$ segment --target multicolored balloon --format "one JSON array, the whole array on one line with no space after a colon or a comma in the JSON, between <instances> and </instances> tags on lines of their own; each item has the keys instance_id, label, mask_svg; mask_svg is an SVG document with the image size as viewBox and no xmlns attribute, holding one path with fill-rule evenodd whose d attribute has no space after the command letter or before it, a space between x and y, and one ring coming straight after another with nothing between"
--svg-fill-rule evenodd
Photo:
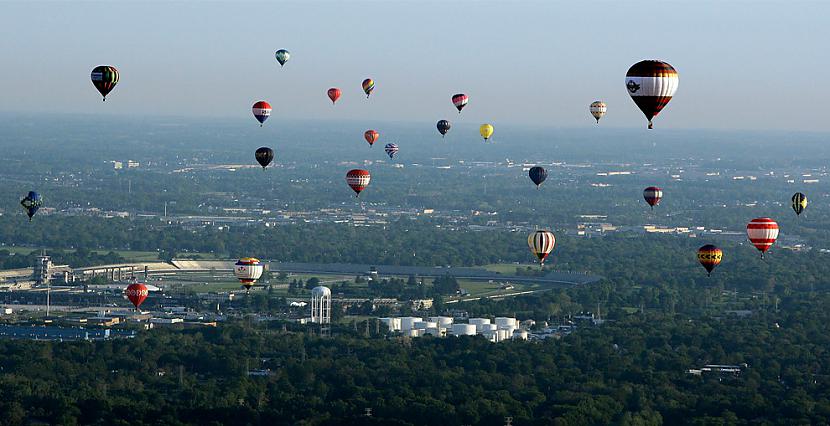
<instances>
[{"instance_id":1,"label":"multicolored balloon","mask_svg":"<svg viewBox=\"0 0 830 426\"><path fill-rule=\"evenodd\" d=\"M26 212L30 222L32 221L32 218L43 204L42 198L40 194L34 191L29 191L26 197L23 198L20 202L21 205Z\"/></svg>"},{"instance_id":2,"label":"multicolored balloon","mask_svg":"<svg viewBox=\"0 0 830 426\"><path fill-rule=\"evenodd\" d=\"M529 235L528 242L530 249L539 260L541 266L544 266L544 262L555 246L555 237L552 232L545 230L539 230Z\"/></svg>"},{"instance_id":3,"label":"multicolored balloon","mask_svg":"<svg viewBox=\"0 0 830 426\"><path fill-rule=\"evenodd\" d=\"M125 290L125 294L130 302L134 305L136 310L138 310L140 306L147 298L149 294L149 291L145 284L137 283L133 283L128 286Z\"/></svg>"},{"instance_id":4,"label":"multicolored balloon","mask_svg":"<svg viewBox=\"0 0 830 426\"><path fill-rule=\"evenodd\" d=\"M659 187L652 186L645 188L643 195L646 202L650 205L653 211L654 206L658 205L662 198L662 191Z\"/></svg>"},{"instance_id":5,"label":"multicolored balloon","mask_svg":"<svg viewBox=\"0 0 830 426\"><path fill-rule=\"evenodd\" d=\"M274 158L274 152L272 148L266 147L261 147L256 150L255 155L256 160L262 167L264 169L271 163Z\"/></svg>"},{"instance_id":6,"label":"multicolored balloon","mask_svg":"<svg viewBox=\"0 0 830 426\"><path fill-rule=\"evenodd\" d=\"M773 245L777 238L779 233L779 226L775 221L767 217L755 218L747 224L747 234L750 241L761 253L761 258L764 258L764 253Z\"/></svg>"},{"instance_id":7,"label":"multicolored balloon","mask_svg":"<svg viewBox=\"0 0 830 426\"><path fill-rule=\"evenodd\" d=\"M490 124L482 124L480 127L480 135L484 138L485 142L489 140L489 138L493 135L494 131L494 127Z\"/></svg>"},{"instance_id":8,"label":"multicolored balloon","mask_svg":"<svg viewBox=\"0 0 830 426\"><path fill-rule=\"evenodd\" d=\"M275 57L276 59L280 64L282 67L290 58L290 52L284 49L280 49L275 52Z\"/></svg>"},{"instance_id":9,"label":"multicolored balloon","mask_svg":"<svg viewBox=\"0 0 830 426\"><path fill-rule=\"evenodd\" d=\"M699 262L707 271L707 276L710 276L713 269L721 263L723 257L723 253L721 249L711 244L706 244L698 249L697 256Z\"/></svg>"},{"instance_id":10,"label":"multicolored balloon","mask_svg":"<svg viewBox=\"0 0 830 426\"><path fill-rule=\"evenodd\" d=\"M450 131L451 127L451 123L447 120L439 120L436 126L439 132L442 136L442 138Z\"/></svg>"},{"instance_id":11,"label":"multicolored balloon","mask_svg":"<svg viewBox=\"0 0 830 426\"><path fill-rule=\"evenodd\" d=\"M364 132L364 136L365 140L369 143L370 147L379 139L379 133L376 131L371 129Z\"/></svg>"},{"instance_id":12,"label":"multicolored balloon","mask_svg":"<svg viewBox=\"0 0 830 426\"><path fill-rule=\"evenodd\" d=\"M591 114L596 120L598 125L600 119L606 114L607 110L607 106L604 102L600 101L594 101L589 105L589 110Z\"/></svg>"},{"instance_id":13,"label":"multicolored balloon","mask_svg":"<svg viewBox=\"0 0 830 426\"><path fill-rule=\"evenodd\" d=\"M530 168L529 172L529 176L538 189L541 184L546 180L547 176L547 171L543 167L539 166L535 166Z\"/></svg>"},{"instance_id":14,"label":"multicolored balloon","mask_svg":"<svg viewBox=\"0 0 830 426\"><path fill-rule=\"evenodd\" d=\"M375 86L375 85L374 81L370 78L366 78L362 83L362 87L364 92L367 96L368 99L369 97Z\"/></svg>"},{"instance_id":15,"label":"multicolored balloon","mask_svg":"<svg viewBox=\"0 0 830 426\"><path fill-rule=\"evenodd\" d=\"M652 119L657 116L673 97L678 87L679 80L677 71L668 63L655 60L644 60L633 65L627 72L625 82L627 90L632 99L648 119L648 128L653 129Z\"/></svg>"},{"instance_id":16,"label":"multicolored balloon","mask_svg":"<svg viewBox=\"0 0 830 426\"><path fill-rule=\"evenodd\" d=\"M461 113L461 110L467 105L468 101L468 96L464 94L456 94L452 97L452 101L455 107L457 108L459 113Z\"/></svg>"},{"instance_id":17,"label":"multicolored balloon","mask_svg":"<svg viewBox=\"0 0 830 426\"><path fill-rule=\"evenodd\" d=\"M806 195L802 193L798 192L792 196L792 207L795 212L798 216L806 209L808 202Z\"/></svg>"},{"instance_id":18,"label":"multicolored balloon","mask_svg":"<svg viewBox=\"0 0 830 426\"><path fill-rule=\"evenodd\" d=\"M385 145L385 151L391 160L392 160L399 150L399 148L397 144L391 143L389 143Z\"/></svg>"},{"instance_id":19,"label":"multicolored balloon","mask_svg":"<svg viewBox=\"0 0 830 426\"><path fill-rule=\"evenodd\" d=\"M367 170L359 169L353 169L348 171L346 175L346 182L352 189L356 194L359 198L359 194L368 186L371 179L371 175Z\"/></svg>"},{"instance_id":20,"label":"multicolored balloon","mask_svg":"<svg viewBox=\"0 0 830 426\"><path fill-rule=\"evenodd\" d=\"M247 292L254 284L262 275L264 271L264 264L255 258L250 257L246 257L238 260L235 265L234 270L234 274L246 289Z\"/></svg>"},{"instance_id":21,"label":"multicolored balloon","mask_svg":"<svg viewBox=\"0 0 830 426\"><path fill-rule=\"evenodd\" d=\"M263 123L270 117L272 109L270 104L265 101L258 101L253 104L252 110L253 114L258 121L262 127Z\"/></svg>"},{"instance_id":22,"label":"multicolored balloon","mask_svg":"<svg viewBox=\"0 0 830 426\"><path fill-rule=\"evenodd\" d=\"M91 73L91 80L93 84L102 96L104 101L106 100L106 96L112 91L119 81L120 75L117 69L112 66L101 65L94 68Z\"/></svg>"},{"instance_id":23,"label":"multicolored balloon","mask_svg":"<svg viewBox=\"0 0 830 426\"><path fill-rule=\"evenodd\" d=\"M334 105L341 95L341 90L338 88L332 88L328 89L327 94L330 99Z\"/></svg>"}]
</instances>

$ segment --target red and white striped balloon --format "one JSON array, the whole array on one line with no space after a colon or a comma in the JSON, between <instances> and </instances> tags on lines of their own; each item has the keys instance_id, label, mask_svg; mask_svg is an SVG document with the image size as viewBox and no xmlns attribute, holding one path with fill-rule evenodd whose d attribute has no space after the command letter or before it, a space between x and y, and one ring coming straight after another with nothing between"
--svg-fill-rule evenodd
<instances>
[{"instance_id":1,"label":"red and white striped balloon","mask_svg":"<svg viewBox=\"0 0 830 426\"><path fill-rule=\"evenodd\" d=\"M747 224L747 234L750 241L761 253L761 257L763 258L765 252L773 245L777 238L779 233L779 226L775 221L767 217L763 217L754 219Z\"/></svg>"},{"instance_id":2,"label":"red and white striped balloon","mask_svg":"<svg viewBox=\"0 0 830 426\"><path fill-rule=\"evenodd\" d=\"M358 169L353 169L348 172L346 176L346 182L358 196L368 185L371 179L370 173L366 170Z\"/></svg>"}]
</instances>

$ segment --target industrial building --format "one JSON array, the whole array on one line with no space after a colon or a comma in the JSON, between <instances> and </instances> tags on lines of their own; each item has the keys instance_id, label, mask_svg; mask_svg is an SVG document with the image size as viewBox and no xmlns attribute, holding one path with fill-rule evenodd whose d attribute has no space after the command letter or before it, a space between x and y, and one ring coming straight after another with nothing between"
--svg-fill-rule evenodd
<instances>
[{"instance_id":1,"label":"industrial building","mask_svg":"<svg viewBox=\"0 0 830 426\"><path fill-rule=\"evenodd\" d=\"M460 336L471 336L480 335L492 342L498 342L515 339L528 340L528 331L521 327L516 318L506 317L497 317L492 320L488 318L470 318L467 323L455 323L453 317L444 316L426 318L414 317L394 317L380 318L380 321L386 325L390 333L399 333L411 337L419 337L430 335L437 337Z\"/></svg>"}]
</instances>

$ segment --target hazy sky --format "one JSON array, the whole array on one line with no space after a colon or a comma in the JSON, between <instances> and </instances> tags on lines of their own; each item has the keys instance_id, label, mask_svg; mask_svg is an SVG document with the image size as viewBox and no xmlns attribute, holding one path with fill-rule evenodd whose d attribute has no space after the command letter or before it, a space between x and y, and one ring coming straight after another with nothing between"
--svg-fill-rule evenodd
<instances>
[{"instance_id":1,"label":"hazy sky","mask_svg":"<svg viewBox=\"0 0 830 426\"><path fill-rule=\"evenodd\" d=\"M830 67L830 2L742 2L594 1L562 2L338 1L307 1L293 2L1 2L0 7L0 65L0 111L98 113L126 115L184 115L249 119L251 103L264 98L275 108L269 125L282 118L429 121L445 118L472 122L517 123L570 127L594 125L587 109L591 100L604 99L610 107L603 126L645 127L646 122L623 88L627 67L642 59L662 59L672 64L680 74L679 91L655 123L657 128L794 129L830 131L825 106L830 95L827 73ZM99 64L115 65L121 72L121 81L104 104L89 80L90 69ZM468 93L471 102L459 118L449 99L456 92ZM366 76L376 80L375 92L367 102L359 85ZM275 49L290 49L292 59L282 70L274 58ZM324 92L333 85L344 91L336 107L332 107Z\"/></svg>"}]
</instances>

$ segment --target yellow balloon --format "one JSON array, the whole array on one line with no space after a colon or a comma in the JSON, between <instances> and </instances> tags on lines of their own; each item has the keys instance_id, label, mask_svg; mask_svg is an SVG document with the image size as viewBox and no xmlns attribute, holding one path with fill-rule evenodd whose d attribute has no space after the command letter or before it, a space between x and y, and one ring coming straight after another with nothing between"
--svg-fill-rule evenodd
<instances>
[{"instance_id":1,"label":"yellow balloon","mask_svg":"<svg viewBox=\"0 0 830 426\"><path fill-rule=\"evenodd\" d=\"M481 135L484 139L486 141L491 137L494 131L494 127L490 124L482 124L480 127L480 133Z\"/></svg>"}]
</instances>

